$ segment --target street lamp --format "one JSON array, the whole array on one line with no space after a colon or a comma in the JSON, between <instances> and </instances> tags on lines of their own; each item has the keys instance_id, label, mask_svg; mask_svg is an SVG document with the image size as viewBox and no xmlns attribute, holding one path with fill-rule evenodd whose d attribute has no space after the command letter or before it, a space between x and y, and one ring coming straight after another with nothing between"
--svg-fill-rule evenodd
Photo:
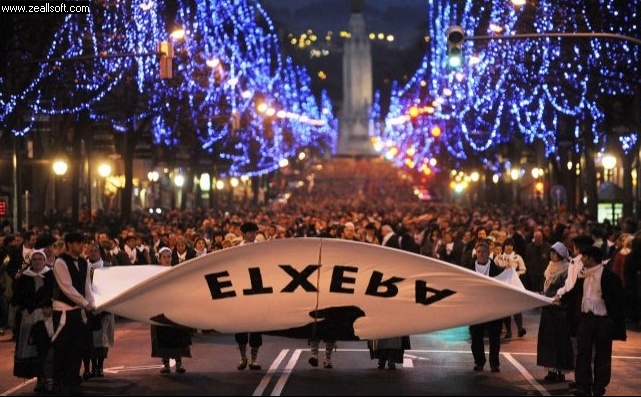
<instances>
[{"instance_id":1,"label":"street lamp","mask_svg":"<svg viewBox=\"0 0 641 397\"><path fill-rule=\"evenodd\" d=\"M156 208L158 205L157 200L160 196L160 188L157 183L159 181L160 175L158 171L154 170L148 172L147 176L149 181L149 186L148 190L147 197L149 197L148 204L151 207Z\"/></svg>"},{"instance_id":2,"label":"street lamp","mask_svg":"<svg viewBox=\"0 0 641 397\"><path fill-rule=\"evenodd\" d=\"M617 160L614 156L610 154L607 154L602 157L602 165L606 172L607 173L611 172L616 166Z\"/></svg>"},{"instance_id":3,"label":"street lamp","mask_svg":"<svg viewBox=\"0 0 641 397\"><path fill-rule=\"evenodd\" d=\"M98 167L97 172L98 170L98 175L102 178L100 192L100 208L104 210L105 204L104 196L105 198L106 179L111 175L112 171L111 165L107 163L101 163Z\"/></svg>"},{"instance_id":4,"label":"street lamp","mask_svg":"<svg viewBox=\"0 0 641 397\"><path fill-rule=\"evenodd\" d=\"M55 175L54 181L52 185L53 189L54 203L54 209L56 213L59 208L58 196L57 191L57 185L59 177L61 177L65 175L68 169L68 165L66 161L62 159L58 159L53 162L52 168Z\"/></svg>"},{"instance_id":5,"label":"street lamp","mask_svg":"<svg viewBox=\"0 0 641 397\"><path fill-rule=\"evenodd\" d=\"M58 176L62 176L65 175L68 169L68 165L65 161L61 159L57 159L53 164L52 169L53 167L54 174Z\"/></svg>"}]
</instances>

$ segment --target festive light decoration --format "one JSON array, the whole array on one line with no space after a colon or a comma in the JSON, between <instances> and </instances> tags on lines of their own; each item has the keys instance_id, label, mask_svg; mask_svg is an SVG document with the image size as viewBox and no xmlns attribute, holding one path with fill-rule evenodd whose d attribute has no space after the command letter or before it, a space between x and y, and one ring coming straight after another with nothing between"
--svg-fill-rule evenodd
<instances>
[{"instance_id":1,"label":"festive light decoration","mask_svg":"<svg viewBox=\"0 0 641 397\"><path fill-rule=\"evenodd\" d=\"M390 108L379 142L393 141L398 150L391 158L396 164L420 167L423 160L447 153L446 158L452 163L479 159L491 170L499 170L497 151L512 139L522 139L525 143L542 142L548 157L556 155L562 130L574 138L573 149L578 152L581 148L578 142L585 128L591 128L596 146L602 148L609 133L603 126L604 115L597 105L602 95L635 95L641 90L641 48L625 41L597 39L551 39L464 41L462 48L470 62L458 70L451 70L447 64L447 45L445 34L449 25L461 25L467 36L482 35L512 35L517 33L576 32L600 32L611 33L641 38L641 1L615 2L601 0L589 3L560 0L538 0L516 8L508 1L481 2L468 0L455 1L428 0L428 30L431 46L420 67L404 86L393 88ZM434 104L435 114L429 117L407 118L411 109L418 109L429 104ZM639 131L618 138L627 154L634 145ZM429 130L436 122L442 127L442 135L436 140L430 137ZM407 153L409 147L416 148L411 157Z\"/></svg>"},{"instance_id":2,"label":"festive light decoration","mask_svg":"<svg viewBox=\"0 0 641 397\"><path fill-rule=\"evenodd\" d=\"M270 19L258 2L250 0L209 0L197 2L178 0L175 25L181 25L186 33L185 40L174 44L174 80L160 81L156 46L170 37L166 30L167 13L163 2L110 0L91 3L91 13L69 15L54 35L46 58L93 58L75 62L65 61L38 64L38 71L28 84L12 91L4 90L0 93L0 119L3 127L20 136L30 131L38 114L71 114L88 113L92 120L110 120L116 131L124 131L146 119L151 120L155 143L170 146L178 144L190 130L210 153L230 162L229 174L251 176L276 170L281 160L294 156L307 147L322 153L332 152L336 145L337 124L328 95L324 92L318 101L311 92L311 81L305 70L281 56L276 31ZM103 109L103 104L115 90L122 90L125 83L146 101L146 106L132 115L117 118ZM50 92L48 88L62 83L65 89ZM266 112L256 110L264 104Z\"/></svg>"}]
</instances>

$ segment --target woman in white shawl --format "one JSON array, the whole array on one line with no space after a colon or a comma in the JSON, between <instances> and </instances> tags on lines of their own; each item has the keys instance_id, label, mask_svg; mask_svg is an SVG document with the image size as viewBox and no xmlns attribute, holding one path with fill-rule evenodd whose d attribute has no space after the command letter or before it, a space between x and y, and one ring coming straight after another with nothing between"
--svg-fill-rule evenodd
<instances>
[{"instance_id":1,"label":"woman in white shawl","mask_svg":"<svg viewBox=\"0 0 641 397\"><path fill-rule=\"evenodd\" d=\"M44 382L42 375L42 364L38 357L36 345L29 341L33 324L43 319L42 306L51 305L55 281L53 273L46 263L46 253L41 249L32 251L29 259L30 265L18 278L11 301L12 305L16 306L22 315L17 338L14 359L14 375L23 378L39 377L36 389L41 388Z\"/></svg>"},{"instance_id":2,"label":"woman in white shawl","mask_svg":"<svg viewBox=\"0 0 641 397\"><path fill-rule=\"evenodd\" d=\"M537 348L537 365L546 367L548 371L543 380L553 383L566 381L563 371L574 370L574 357L567 318L567 308L559 305L549 305L542 309L541 318L539 326ZM569 259L569 252L563 243L558 242L551 246L550 261L544 273L544 295L548 297L554 297L559 289L564 285L568 273Z\"/></svg>"}]
</instances>

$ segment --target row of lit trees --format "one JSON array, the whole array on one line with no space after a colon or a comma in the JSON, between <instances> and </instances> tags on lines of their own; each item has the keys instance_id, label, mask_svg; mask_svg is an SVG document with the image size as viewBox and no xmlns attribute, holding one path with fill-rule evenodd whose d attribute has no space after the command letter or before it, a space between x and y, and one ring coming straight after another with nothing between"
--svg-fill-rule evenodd
<instances>
[{"instance_id":1,"label":"row of lit trees","mask_svg":"<svg viewBox=\"0 0 641 397\"><path fill-rule=\"evenodd\" d=\"M638 118L641 113L641 46L629 41L594 38L570 39L535 38L526 40L468 40L463 43L463 67L453 70L448 64L445 34L449 25L460 25L467 36L496 36L526 33L566 32L605 32L637 38L641 37L641 5L640 1L587 3L556 0L527 1L517 7L509 1L461 1L431 1L427 13L430 47L415 75L404 86L396 86L392 94L390 110L381 129L381 140L394 142L395 162L406 166L411 163L418 170L435 159L445 169L482 165L491 172L499 172L506 154L506 147L514 147L517 140L524 151L513 151L507 157L515 164L526 154L536 163L551 162L558 180L568 183L576 178L576 170L565 168L566 163L580 164L582 155L586 160L581 175L589 181L595 181L594 157L605 150L614 151L622 159L628 178L624 183L629 197L624 213L631 215L632 195L631 166L639 151L638 135L641 130ZM624 120L608 120L611 109L602 106L618 101L628 106ZM593 215L596 207L596 185L586 184L589 210ZM433 112L412 117L411 109L433 108ZM436 125L443 133L436 137L430 133ZM372 112L373 121L382 116L376 112Z\"/></svg>"},{"instance_id":2,"label":"row of lit trees","mask_svg":"<svg viewBox=\"0 0 641 397\"><path fill-rule=\"evenodd\" d=\"M206 153L213 158L221 175L253 177L276 170L281 160L294 156L301 150L310 148L319 153L332 153L336 139L336 123L328 96L314 98L310 88L311 80L304 70L281 56L275 29L259 3L253 1L210 0L197 2L177 1L175 14L169 15L162 2L94 1L89 14L68 15L53 31L39 37L52 37L51 41L32 53L10 52L0 68L11 72L0 75L0 122L2 129L18 136L30 134L41 115L63 118L76 136L76 143L92 134L92 122L109 122L118 136L119 146L124 163L125 182L121 210L124 217L131 211L134 148L148 132L152 132L154 144L168 148L186 146ZM157 43L168 39L167 26L181 26L186 37L175 43L174 79L165 81L159 78ZM20 16L11 16L11 28L16 32L26 29ZM21 34L12 34L16 41L8 44L13 48L22 48ZM80 158L77 144L69 157Z\"/></svg>"}]
</instances>

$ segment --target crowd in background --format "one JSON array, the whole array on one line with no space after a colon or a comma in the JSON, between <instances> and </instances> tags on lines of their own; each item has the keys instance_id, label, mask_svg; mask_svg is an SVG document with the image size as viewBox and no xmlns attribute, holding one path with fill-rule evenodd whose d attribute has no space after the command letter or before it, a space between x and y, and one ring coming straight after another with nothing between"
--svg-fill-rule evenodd
<instances>
[{"instance_id":1,"label":"crowd in background","mask_svg":"<svg viewBox=\"0 0 641 397\"><path fill-rule=\"evenodd\" d=\"M414 193L411 181L401 177L393 167L356 162L347 169L330 165L308 185L292 191L288 198L257 207L246 204L223 210L190 209L165 211L161 214L138 211L127 222L119 222L116 218L84 224L81 230L66 230L60 225L31 225L28 230L17 232L5 223L0 244L0 293L0 333L7 332L9 307L18 303L14 296L17 281L31 265L31 254L44 249L45 265L51 267L58 256L65 250L64 237L68 232L82 232L86 241L82 256L88 257L93 243L105 266L121 266L159 263L159 252L164 247L171 249L171 266L196 257L239 244L243 241L240 226L248 221L257 224L256 242L274 239L312 237L341 238L381 245L391 231L406 245L398 247L474 270L476 244L481 240L490 246L490 256L501 266L515 266L525 287L533 292L544 292L546 273L554 244L561 242L571 253L574 239L579 236L589 236L595 246L602 250L606 265L621 277L626 295L626 318L630 324L639 325L639 273L641 269L641 234L638 223L628 218L619 222L598 224L582 214L572 214L557 208L495 205L482 207L420 201ZM511 265L507 259L513 252L522 258L522 264ZM517 319L519 335L524 334Z\"/></svg>"}]
</instances>

